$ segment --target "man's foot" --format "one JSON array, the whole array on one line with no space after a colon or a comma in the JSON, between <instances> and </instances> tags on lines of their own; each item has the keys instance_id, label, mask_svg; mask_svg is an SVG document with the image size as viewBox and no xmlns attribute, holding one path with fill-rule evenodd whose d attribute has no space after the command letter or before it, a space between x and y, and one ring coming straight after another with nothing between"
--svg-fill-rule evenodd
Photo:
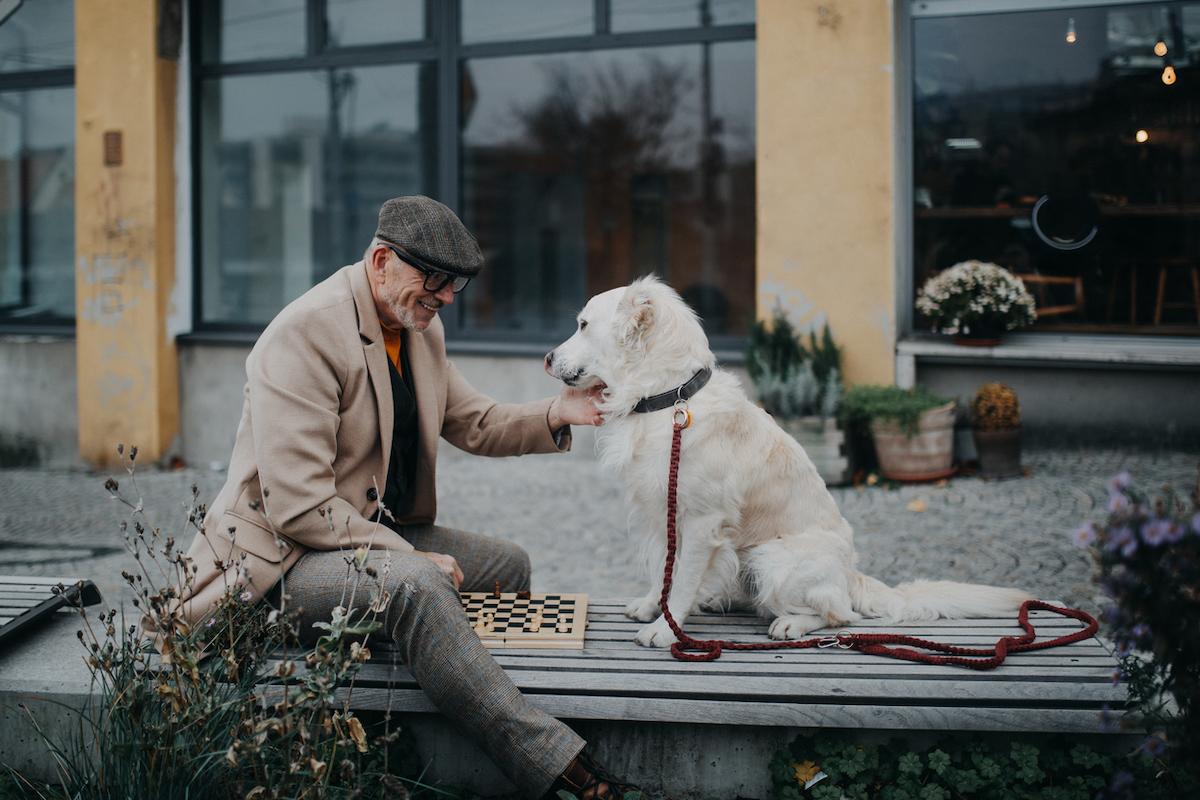
<instances>
[{"instance_id":1,"label":"man's foot","mask_svg":"<svg viewBox=\"0 0 1200 800\"><path fill-rule=\"evenodd\" d=\"M560 777L552 785L546 797L558 800L558 792L565 790L581 800L622 800L630 793L636 793L640 798L641 790L635 786L613 778L586 754L581 752L571 763Z\"/></svg>"}]
</instances>

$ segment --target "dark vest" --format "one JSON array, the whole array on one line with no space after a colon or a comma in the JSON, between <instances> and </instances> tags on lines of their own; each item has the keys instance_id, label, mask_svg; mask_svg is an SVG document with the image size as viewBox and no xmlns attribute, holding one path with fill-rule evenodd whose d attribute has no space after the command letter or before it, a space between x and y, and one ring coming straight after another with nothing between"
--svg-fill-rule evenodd
<instances>
[{"instance_id":1,"label":"dark vest","mask_svg":"<svg viewBox=\"0 0 1200 800\"><path fill-rule=\"evenodd\" d=\"M402 343L400 355L403 372L402 377L389 358L388 363L393 398L394 422L389 468L384 491L384 504L398 518L408 514L413 504L418 443L417 404L411 369L407 355L408 351L407 342Z\"/></svg>"}]
</instances>

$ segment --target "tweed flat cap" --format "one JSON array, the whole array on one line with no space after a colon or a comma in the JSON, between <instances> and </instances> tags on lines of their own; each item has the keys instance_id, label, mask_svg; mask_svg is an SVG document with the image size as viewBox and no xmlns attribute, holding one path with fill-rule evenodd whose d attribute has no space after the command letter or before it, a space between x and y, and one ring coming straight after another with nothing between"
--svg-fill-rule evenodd
<instances>
[{"instance_id":1,"label":"tweed flat cap","mask_svg":"<svg viewBox=\"0 0 1200 800\"><path fill-rule=\"evenodd\" d=\"M416 266L468 277L476 276L483 266L484 258L476 240L453 211L443 204L425 196L415 195L389 199L381 207L375 236L399 247L407 253Z\"/></svg>"}]
</instances>

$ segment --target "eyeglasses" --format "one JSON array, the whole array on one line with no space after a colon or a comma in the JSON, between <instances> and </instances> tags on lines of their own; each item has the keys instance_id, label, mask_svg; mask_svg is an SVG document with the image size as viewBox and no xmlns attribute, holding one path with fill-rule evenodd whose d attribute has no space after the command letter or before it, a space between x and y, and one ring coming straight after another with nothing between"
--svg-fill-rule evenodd
<instances>
[{"instance_id":1,"label":"eyeglasses","mask_svg":"<svg viewBox=\"0 0 1200 800\"><path fill-rule=\"evenodd\" d=\"M460 294L471 281L470 277L456 275L418 264L412 255L390 244L384 243L401 261L419 271L424 275L424 289L429 292L434 293L440 292L446 285L451 285L453 294Z\"/></svg>"}]
</instances>

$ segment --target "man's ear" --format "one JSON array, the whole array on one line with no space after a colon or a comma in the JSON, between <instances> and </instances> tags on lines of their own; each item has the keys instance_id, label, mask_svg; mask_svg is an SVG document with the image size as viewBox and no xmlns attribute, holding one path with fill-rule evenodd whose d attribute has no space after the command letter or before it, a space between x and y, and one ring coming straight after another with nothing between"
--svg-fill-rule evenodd
<instances>
[{"instance_id":1,"label":"man's ear","mask_svg":"<svg viewBox=\"0 0 1200 800\"><path fill-rule=\"evenodd\" d=\"M618 317L620 321L620 333L623 343L627 346L637 346L643 341L646 334L652 326L655 318L655 308L651 297L644 287L634 284L627 288L618 305Z\"/></svg>"}]
</instances>

